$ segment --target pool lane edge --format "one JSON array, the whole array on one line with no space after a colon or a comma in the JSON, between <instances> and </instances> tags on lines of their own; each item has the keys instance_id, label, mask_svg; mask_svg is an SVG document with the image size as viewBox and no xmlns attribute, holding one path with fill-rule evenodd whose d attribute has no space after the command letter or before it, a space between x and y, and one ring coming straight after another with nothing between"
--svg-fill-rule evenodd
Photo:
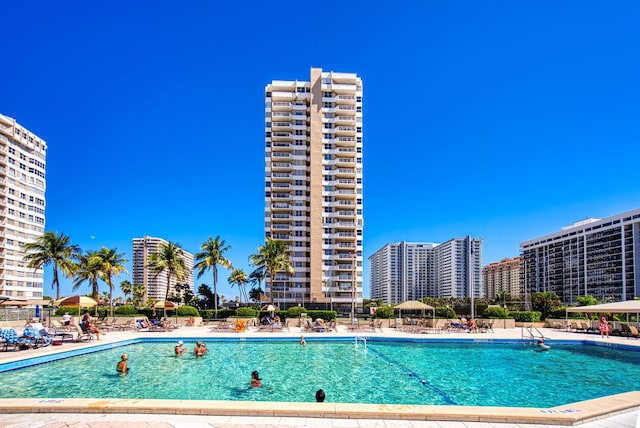
<instances>
[{"instance_id":1,"label":"pool lane edge","mask_svg":"<svg viewBox=\"0 0 640 428\"><path fill-rule=\"evenodd\" d=\"M154 414L218 416L288 417L315 418L403 420L474 422L497 423L513 423L573 426L635 410L640 407L640 390L549 408L492 407L380 404L322 403L232 401L135 399L102 399L36 398L4 399L0 401L0 414L39 413Z\"/></svg>"}]
</instances>

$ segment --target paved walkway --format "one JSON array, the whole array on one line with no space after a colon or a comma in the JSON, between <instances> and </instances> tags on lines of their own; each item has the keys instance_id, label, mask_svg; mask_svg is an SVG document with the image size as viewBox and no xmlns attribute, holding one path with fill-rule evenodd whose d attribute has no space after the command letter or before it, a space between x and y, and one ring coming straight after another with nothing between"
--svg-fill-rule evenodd
<instances>
[{"instance_id":1,"label":"paved walkway","mask_svg":"<svg viewBox=\"0 0 640 428\"><path fill-rule=\"evenodd\" d=\"M11 414L9 415L0 415L0 427L5 428L140 428L148 427L159 428L269 428L273 427L284 428L310 427L315 428L540 428L563 427L562 425L536 425L528 424L433 421L382 420L360 419L296 418L250 417L203 416L187 415L119 414ZM640 424L637 424L638 411L636 410L596 421L578 425L582 428L640 428Z\"/></svg>"},{"instance_id":2,"label":"paved walkway","mask_svg":"<svg viewBox=\"0 0 640 428\"><path fill-rule=\"evenodd\" d=\"M14 414L0 414L0 427L83 427L100 428L123 427L206 427L227 428L250 427L262 428L271 427L356 427L371 428L375 427L458 428L477 428L554 427L563 425L553 425L459 421L417 421L390 419L354 419L299 417L250 416L214 416L150 414L86 413L18 413ZM184 327L172 332L137 332L133 331L109 332L98 342L88 343L66 343L62 346L56 347L52 346L35 350L15 352L0 352L0 363L71 349L124 340L140 336L196 338L226 336L238 337L237 333L211 333L207 327ZM579 426L586 428L640 428L638 424L638 406L610 414L606 417L585 423ZM581 339L600 340L640 347L640 340L617 337L601 339L598 335L568 332L551 329L540 329L543 335L552 340L572 340ZM521 339L523 334L521 328L513 329L497 329L494 333L476 334L477 338L502 338ZM301 333L300 329L292 328L288 332L276 333L266 333L252 332L242 333L247 337L270 337L276 334L281 336L298 337ZM385 329L381 332L363 334L369 336L418 337L414 334L404 333L391 329ZM303 333L307 337L315 337L325 335L337 335L354 336L345 329L335 333ZM471 338L468 333L452 333L450 334L438 334L437 338ZM419 337L434 337L424 334Z\"/></svg>"}]
</instances>

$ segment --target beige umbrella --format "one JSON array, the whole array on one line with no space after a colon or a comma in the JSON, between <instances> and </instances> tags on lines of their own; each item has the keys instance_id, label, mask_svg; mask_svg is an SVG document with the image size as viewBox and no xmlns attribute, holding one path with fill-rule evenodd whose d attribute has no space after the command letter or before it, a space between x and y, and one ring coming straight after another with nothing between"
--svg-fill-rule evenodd
<instances>
[{"instance_id":1,"label":"beige umbrella","mask_svg":"<svg viewBox=\"0 0 640 428\"><path fill-rule=\"evenodd\" d=\"M98 302L90 297L86 296L75 295L64 298L59 299L54 302L54 306L61 307L59 306L78 307L78 315L80 315L81 308L89 308L97 306Z\"/></svg>"},{"instance_id":2,"label":"beige umbrella","mask_svg":"<svg viewBox=\"0 0 640 428\"><path fill-rule=\"evenodd\" d=\"M406 301L399 304L394 307L394 311L398 310L401 319L401 311L403 310L407 311L408 310L416 311L417 310L422 310L424 317L424 313L427 309L433 311L435 318L435 312L434 307L426 304L419 301L412 300L410 301Z\"/></svg>"},{"instance_id":3,"label":"beige umbrella","mask_svg":"<svg viewBox=\"0 0 640 428\"><path fill-rule=\"evenodd\" d=\"M165 317L166 317L166 311L169 310L175 310L176 312L176 325L177 323L177 305L173 302L165 300L164 301L160 301L154 304L153 308L156 309L163 309Z\"/></svg>"},{"instance_id":4,"label":"beige umbrella","mask_svg":"<svg viewBox=\"0 0 640 428\"><path fill-rule=\"evenodd\" d=\"M274 316L274 312L279 310L280 309L276 306L271 304L269 304L264 306L260 309L263 311L269 311L271 314L272 319Z\"/></svg>"}]
</instances>

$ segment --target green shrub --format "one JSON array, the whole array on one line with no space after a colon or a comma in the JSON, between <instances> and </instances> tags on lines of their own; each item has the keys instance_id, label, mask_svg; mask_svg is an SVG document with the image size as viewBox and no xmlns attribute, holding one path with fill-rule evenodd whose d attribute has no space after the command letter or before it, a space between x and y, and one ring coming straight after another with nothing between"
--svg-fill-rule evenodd
<instances>
[{"instance_id":1,"label":"green shrub","mask_svg":"<svg viewBox=\"0 0 640 428\"><path fill-rule=\"evenodd\" d=\"M252 308L248 307L238 307L235 312L237 317L244 318L256 318L258 315L258 311Z\"/></svg>"},{"instance_id":2,"label":"green shrub","mask_svg":"<svg viewBox=\"0 0 640 428\"><path fill-rule=\"evenodd\" d=\"M187 305L183 306L181 306L177 308L177 310L178 316L185 317L189 317L193 316L194 317L199 316L199 312L198 311L195 307Z\"/></svg>"},{"instance_id":3,"label":"green shrub","mask_svg":"<svg viewBox=\"0 0 640 428\"><path fill-rule=\"evenodd\" d=\"M581 319L583 318L583 314L578 312L570 312L568 313L566 312L567 306L563 306L565 307L560 307L554 308L549 312L548 317L548 318L552 318L563 319L567 317L570 318Z\"/></svg>"},{"instance_id":4,"label":"green shrub","mask_svg":"<svg viewBox=\"0 0 640 428\"><path fill-rule=\"evenodd\" d=\"M235 315L235 310L227 309L218 309L218 313L216 318L221 319L225 319L231 317Z\"/></svg>"},{"instance_id":5,"label":"green shrub","mask_svg":"<svg viewBox=\"0 0 640 428\"><path fill-rule=\"evenodd\" d=\"M206 309L201 309L199 312L200 316L204 319L212 319L214 315L214 310Z\"/></svg>"},{"instance_id":6,"label":"green shrub","mask_svg":"<svg viewBox=\"0 0 640 428\"><path fill-rule=\"evenodd\" d=\"M483 315L484 318L495 318L499 319L508 318L510 315L509 311L505 308L498 306L494 306L492 307L488 307L484 310Z\"/></svg>"},{"instance_id":7,"label":"green shrub","mask_svg":"<svg viewBox=\"0 0 640 428\"><path fill-rule=\"evenodd\" d=\"M134 306L130 305L123 305L118 307L114 309L114 314L123 315L134 315L138 313L138 311Z\"/></svg>"},{"instance_id":8,"label":"green shrub","mask_svg":"<svg viewBox=\"0 0 640 428\"><path fill-rule=\"evenodd\" d=\"M293 306L287 309L287 317L290 318L298 318L303 313L308 313L307 309L301 306Z\"/></svg>"},{"instance_id":9,"label":"green shrub","mask_svg":"<svg viewBox=\"0 0 640 428\"><path fill-rule=\"evenodd\" d=\"M457 319L458 317L452 307L447 307L441 306L435 308L436 316L436 317L445 319Z\"/></svg>"},{"instance_id":10,"label":"green shrub","mask_svg":"<svg viewBox=\"0 0 640 428\"><path fill-rule=\"evenodd\" d=\"M508 314L517 322L539 322L541 319L541 312L537 311L512 311Z\"/></svg>"},{"instance_id":11,"label":"green shrub","mask_svg":"<svg viewBox=\"0 0 640 428\"><path fill-rule=\"evenodd\" d=\"M379 307L378 307L374 314L373 313L373 318L382 319L390 319L394 318L394 311L392 307L388 305L384 305Z\"/></svg>"},{"instance_id":12,"label":"green shrub","mask_svg":"<svg viewBox=\"0 0 640 428\"><path fill-rule=\"evenodd\" d=\"M337 318L337 312L335 311L319 310L309 310L311 311L307 311L307 316L313 319L314 320L318 318L321 318L326 321L330 321L336 318Z\"/></svg>"}]
</instances>

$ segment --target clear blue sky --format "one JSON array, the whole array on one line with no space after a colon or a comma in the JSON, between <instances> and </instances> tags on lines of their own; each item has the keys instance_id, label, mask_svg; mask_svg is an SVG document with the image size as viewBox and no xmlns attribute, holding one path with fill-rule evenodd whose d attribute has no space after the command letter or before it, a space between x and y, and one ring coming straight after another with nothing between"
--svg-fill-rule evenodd
<instances>
[{"instance_id":1,"label":"clear blue sky","mask_svg":"<svg viewBox=\"0 0 640 428\"><path fill-rule=\"evenodd\" d=\"M247 259L263 241L264 131L264 86L272 80L308 80L310 67L360 74L364 83L364 115L365 297L368 293L368 256L387 243L404 240L438 242L467 235L484 238L484 264L519 255L519 242L559 230L561 226L589 217L604 217L640 207L639 164L640 138L640 3L633 1L346 1L308 2L120 1L26 1L3 3L0 110L48 141L46 229L67 234L84 249L115 246L131 260L132 238L150 235L177 242L193 254L207 237L220 235L232 248L228 254L234 264L250 272ZM228 272L222 269L220 292L231 300L238 292L227 285ZM51 294L51 269L45 271L45 294ZM63 282L62 294L70 294L70 281ZM208 273L195 283L212 283ZM78 291L90 292L88 283Z\"/></svg>"}]
</instances>

